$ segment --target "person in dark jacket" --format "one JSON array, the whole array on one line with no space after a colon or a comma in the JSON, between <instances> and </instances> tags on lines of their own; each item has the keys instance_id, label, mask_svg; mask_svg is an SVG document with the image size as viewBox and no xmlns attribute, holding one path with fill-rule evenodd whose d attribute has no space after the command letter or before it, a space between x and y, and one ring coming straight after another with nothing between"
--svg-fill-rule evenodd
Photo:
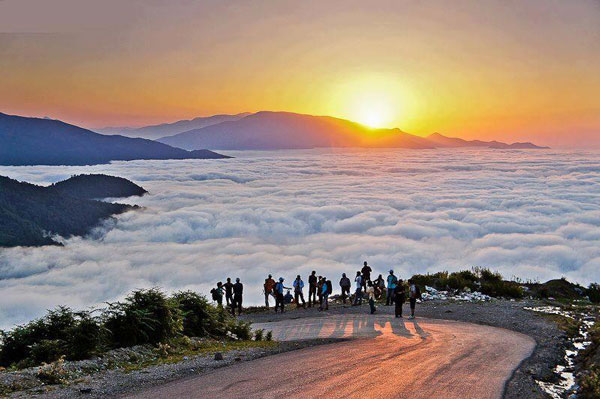
<instances>
[{"instance_id":1,"label":"person in dark jacket","mask_svg":"<svg viewBox=\"0 0 600 399\"><path fill-rule=\"evenodd\" d=\"M303 293L304 283L302 280L300 275L297 275L296 281L295 279L293 283L294 291L294 299L298 308L300 307L300 299L302 302L302 307L305 308L306 304Z\"/></svg>"},{"instance_id":2,"label":"person in dark jacket","mask_svg":"<svg viewBox=\"0 0 600 399\"><path fill-rule=\"evenodd\" d=\"M226 304L228 307L232 305L233 299L233 283L231 282L231 278L228 277L225 284L223 284L225 291Z\"/></svg>"},{"instance_id":3,"label":"person in dark jacket","mask_svg":"<svg viewBox=\"0 0 600 399\"><path fill-rule=\"evenodd\" d=\"M403 318L402 317L402 308L403 304L405 301L405 289L404 284L402 280L399 280L396 285L393 292L394 297L395 309L395 317Z\"/></svg>"},{"instance_id":4,"label":"person in dark jacket","mask_svg":"<svg viewBox=\"0 0 600 399\"><path fill-rule=\"evenodd\" d=\"M363 266L361 270L362 278L362 285L366 293L367 284L367 281L371 281L370 274L372 270L370 266L367 265L369 264L365 261Z\"/></svg>"},{"instance_id":5,"label":"person in dark jacket","mask_svg":"<svg viewBox=\"0 0 600 399\"><path fill-rule=\"evenodd\" d=\"M289 289L289 288L284 286L283 281L284 283L284 278L280 277L278 282L276 284L274 289L275 293L275 312L277 313L279 307L281 307L281 311L283 314L284 310L284 300L285 302L284 294L284 290Z\"/></svg>"},{"instance_id":6,"label":"person in dark jacket","mask_svg":"<svg viewBox=\"0 0 600 399\"><path fill-rule=\"evenodd\" d=\"M312 271L311 275L308 278L309 288L309 292L308 307L310 307L314 304L316 304L317 287L318 279L317 281L316 271Z\"/></svg>"},{"instance_id":7,"label":"person in dark jacket","mask_svg":"<svg viewBox=\"0 0 600 399\"><path fill-rule=\"evenodd\" d=\"M324 278L322 276L318 276L317 289L317 295L319 302L319 308L322 308L323 302L323 285L325 282Z\"/></svg>"},{"instance_id":8,"label":"person in dark jacket","mask_svg":"<svg viewBox=\"0 0 600 399\"><path fill-rule=\"evenodd\" d=\"M419 286L411 279L408 281L409 285L409 298L411 313L410 319L414 319L415 317L415 310L417 299L421 299L421 292Z\"/></svg>"},{"instance_id":9,"label":"person in dark jacket","mask_svg":"<svg viewBox=\"0 0 600 399\"><path fill-rule=\"evenodd\" d=\"M240 278L236 278L236 282L233 286L233 292L232 311L232 315L235 315L235 310L237 307L238 313L239 314L241 314L242 310L243 292L243 285L240 281Z\"/></svg>"},{"instance_id":10,"label":"person in dark jacket","mask_svg":"<svg viewBox=\"0 0 600 399\"><path fill-rule=\"evenodd\" d=\"M346 298L349 297L350 290L351 286L351 281L347 277L345 273L343 273L340 281L341 293L341 297L344 305L345 303L346 305Z\"/></svg>"},{"instance_id":11,"label":"person in dark jacket","mask_svg":"<svg viewBox=\"0 0 600 399\"><path fill-rule=\"evenodd\" d=\"M321 279L322 283L320 290L321 290L321 300L319 309L320 311L324 310L328 310L328 298L331 292L332 286L332 285L331 281L326 279L326 276Z\"/></svg>"}]
</instances>

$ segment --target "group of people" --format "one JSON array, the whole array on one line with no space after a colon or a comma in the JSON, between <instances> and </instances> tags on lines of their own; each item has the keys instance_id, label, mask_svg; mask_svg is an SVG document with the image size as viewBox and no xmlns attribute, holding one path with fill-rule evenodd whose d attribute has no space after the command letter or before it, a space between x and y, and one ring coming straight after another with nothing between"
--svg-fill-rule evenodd
<instances>
[{"instance_id":1,"label":"group of people","mask_svg":"<svg viewBox=\"0 0 600 399\"><path fill-rule=\"evenodd\" d=\"M376 301L381 300L385 294L386 306L395 305L395 317L402 317L402 307L408 297L410 305L410 318L414 318L416 303L421 296L419 286L412 280L408 279L408 285L394 275L394 271L390 270L385 281L380 273L377 279L371 280L372 268L365 261L362 269L356 272L354 297L351 303L355 306L361 306L365 294L370 306L371 315L376 312ZM305 284L300 275L296 276L291 287L285 286L285 279L281 276L276 282L270 273L263 286L266 309L270 307L269 301L272 296L275 302L275 312L284 312L286 304L294 302L298 308L314 307L318 303L320 311L329 309L329 298L332 294L333 288L332 282L324 276L317 276L316 271L312 271L308 278L308 301L305 300L304 293ZM240 314L242 309L243 286L238 277L234 285L228 277L225 284L219 282L216 289L211 290L213 298L219 306L223 306L223 296L225 296L227 306L231 309L231 313L235 315L236 308ZM341 299L343 304L352 299L350 294L352 286L350 279L343 272L339 283L341 290ZM289 292L293 290L294 296Z\"/></svg>"}]
</instances>

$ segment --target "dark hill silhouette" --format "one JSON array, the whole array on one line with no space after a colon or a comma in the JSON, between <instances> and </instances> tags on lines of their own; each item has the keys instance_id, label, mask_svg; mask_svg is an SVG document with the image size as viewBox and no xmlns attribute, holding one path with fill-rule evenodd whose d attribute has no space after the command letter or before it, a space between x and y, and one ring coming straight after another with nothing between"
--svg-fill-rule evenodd
<instances>
[{"instance_id":1,"label":"dark hill silhouette","mask_svg":"<svg viewBox=\"0 0 600 399\"><path fill-rule=\"evenodd\" d=\"M63 181L51 185L49 188L63 195L68 195L79 198L91 199L108 198L119 198L144 195L147 191L138 185L124 178L99 174L91 174L87 175L77 175Z\"/></svg>"},{"instance_id":2,"label":"dark hill silhouette","mask_svg":"<svg viewBox=\"0 0 600 399\"><path fill-rule=\"evenodd\" d=\"M107 163L114 160L157 159L200 159L227 158L227 157L208 150L187 151L150 140L117 136L106 136L72 125L56 120L24 117L8 115L0 113L0 165L87 165Z\"/></svg>"},{"instance_id":3,"label":"dark hill silhouette","mask_svg":"<svg viewBox=\"0 0 600 399\"><path fill-rule=\"evenodd\" d=\"M372 129L360 124L346 120L327 116L315 116L284 112L274 112L262 111L235 121L229 121L159 139L158 141L174 146L187 149L204 148L208 147L223 150L263 150L286 149L300 149L324 147L389 147L422 149L435 148L426 139L406 133L398 129Z\"/></svg>"},{"instance_id":4,"label":"dark hill silhouette","mask_svg":"<svg viewBox=\"0 0 600 399\"><path fill-rule=\"evenodd\" d=\"M200 117L189 120L181 120L176 122L147 126L139 128L119 127L112 127L100 129L93 129L101 134L120 134L129 137L138 137L150 139L157 139L166 136L174 135L179 133L212 125L227 121L232 121L237 120L249 115L251 113L241 113L232 115L226 114L216 115L205 117Z\"/></svg>"},{"instance_id":5,"label":"dark hill silhouette","mask_svg":"<svg viewBox=\"0 0 600 399\"><path fill-rule=\"evenodd\" d=\"M477 147L499 149L546 149L549 147L541 147L529 142L521 143L515 143L509 144L496 141L466 140L460 138L448 137L438 133L434 133L426 137L428 140L438 147L450 148L471 147Z\"/></svg>"},{"instance_id":6,"label":"dark hill silhouette","mask_svg":"<svg viewBox=\"0 0 600 399\"><path fill-rule=\"evenodd\" d=\"M57 244L50 236L56 234L65 237L76 235L85 235L102 220L134 208L130 205L102 202L78 197L79 193L85 197L91 194L90 187L95 183L96 187L94 193L98 193L100 198L109 196L98 192L105 186L108 194L114 194L114 181L103 176L89 176L85 178L72 180L64 185L60 184L48 187L43 187L0 176L0 247L21 246L35 246L53 244Z\"/></svg>"}]
</instances>

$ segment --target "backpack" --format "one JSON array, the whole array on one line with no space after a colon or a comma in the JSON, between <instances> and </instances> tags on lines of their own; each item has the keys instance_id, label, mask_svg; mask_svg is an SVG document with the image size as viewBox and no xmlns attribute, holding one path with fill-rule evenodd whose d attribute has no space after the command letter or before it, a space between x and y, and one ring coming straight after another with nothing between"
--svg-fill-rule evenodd
<instances>
[{"instance_id":1,"label":"backpack","mask_svg":"<svg viewBox=\"0 0 600 399\"><path fill-rule=\"evenodd\" d=\"M327 289L327 294L330 295L332 294L332 284L330 280L328 280L326 281Z\"/></svg>"},{"instance_id":2,"label":"backpack","mask_svg":"<svg viewBox=\"0 0 600 399\"><path fill-rule=\"evenodd\" d=\"M216 301L219 297L216 289L214 287L212 290L211 288L212 299Z\"/></svg>"}]
</instances>

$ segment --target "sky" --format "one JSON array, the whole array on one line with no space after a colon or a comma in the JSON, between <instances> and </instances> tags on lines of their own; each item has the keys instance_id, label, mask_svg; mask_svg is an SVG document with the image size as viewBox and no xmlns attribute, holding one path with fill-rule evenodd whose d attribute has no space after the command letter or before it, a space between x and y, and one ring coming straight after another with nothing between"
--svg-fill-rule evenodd
<instances>
[{"instance_id":1,"label":"sky","mask_svg":"<svg viewBox=\"0 0 600 399\"><path fill-rule=\"evenodd\" d=\"M0 0L0 112L32 116L48 116L92 128L111 126L139 126L220 113L275 110L341 117L376 126L395 127L421 136L436 132L467 138L496 139L508 141L530 141L551 146L600 147L600 2L596 0L552 0L358 1L268 0L244 1L138 0Z\"/></svg>"},{"instance_id":2,"label":"sky","mask_svg":"<svg viewBox=\"0 0 600 399\"><path fill-rule=\"evenodd\" d=\"M233 159L209 160L131 161L92 166L0 166L0 175L38 184L50 184L80 173L101 173L128 178L150 191L145 196L117 200L142 206L100 226L91 236L66 239L64 246L18 247L0 250L0 329L29 320L60 304L79 309L121 299L133 289L157 286L170 292L190 289L207 295L218 280L240 277L245 285L245 305L262 303L262 284L269 273L290 281L299 273L306 279L312 269L333 280L335 293L342 273L354 275L366 259L378 276L392 269L404 280L417 273L462 270L477 266L498 270L507 278L544 281L562 276L585 285L600 279L600 153L568 150L510 151L473 149L431 150L333 150L236 152Z\"/></svg>"}]
</instances>

